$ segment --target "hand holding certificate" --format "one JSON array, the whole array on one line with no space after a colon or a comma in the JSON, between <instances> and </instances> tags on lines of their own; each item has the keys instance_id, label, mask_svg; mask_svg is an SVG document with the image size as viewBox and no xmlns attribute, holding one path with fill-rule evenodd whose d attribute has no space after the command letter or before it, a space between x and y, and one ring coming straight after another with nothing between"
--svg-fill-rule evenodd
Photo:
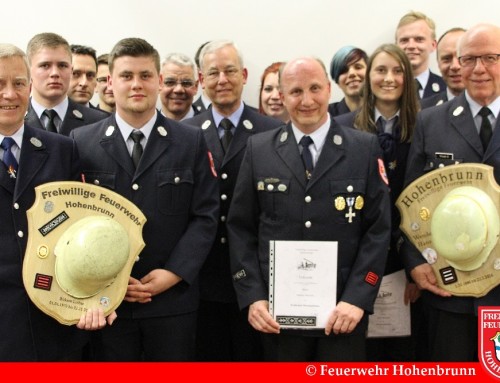
<instances>
[{"instance_id":1,"label":"hand holding certificate","mask_svg":"<svg viewBox=\"0 0 500 383\"><path fill-rule=\"evenodd\" d=\"M274 319L279 323L281 328L316 329L325 328L329 317L336 305L337 271L337 242L327 241L270 241L270 247L269 310Z\"/></svg>"}]
</instances>

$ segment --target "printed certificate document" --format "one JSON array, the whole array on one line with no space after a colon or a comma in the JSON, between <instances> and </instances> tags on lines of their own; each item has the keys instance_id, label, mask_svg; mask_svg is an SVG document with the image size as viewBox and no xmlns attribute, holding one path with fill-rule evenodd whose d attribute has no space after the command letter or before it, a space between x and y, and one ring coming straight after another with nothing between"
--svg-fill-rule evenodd
<instances>
[{"instance_id":1,"label":"printed certificate document","mask_svg":"<svg viewBox=\"0 0 500 383\"><path fill-rule=\"evenodd\" d=\"M400 271L384 276L374 305L374 314L369 316L368 337L399 337L411 335L411 328L410 305L404 305L404 294L406 282L406 277L403 269Z\"/></svg>"},{"instance_id":2,"label":"printed certificate document","mask_svg":"<svg viewBox=\"0 0 500 383\"><path fill-rule=\"evenodd\" d=\"M327 241L270 241L270 254L269 303L270 313L282 328L315 329L325 328L329 316L336 305L337 271L337 242Z\"/></svg>"}]
</instances>

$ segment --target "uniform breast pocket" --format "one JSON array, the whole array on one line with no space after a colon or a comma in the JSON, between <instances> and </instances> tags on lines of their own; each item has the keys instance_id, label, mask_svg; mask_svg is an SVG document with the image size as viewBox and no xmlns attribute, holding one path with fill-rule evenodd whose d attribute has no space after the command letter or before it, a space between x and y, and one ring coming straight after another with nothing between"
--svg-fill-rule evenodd
<instances>
[{"instance_id":1,"label":"uniform breast pocket","mask_svg":"<svg viewBox=\"0 0 500 383\"><path fill-rule=\"evenodd\" d=\"M463 162L463 159L456 159L452 158L438 157L437 156L434 158L427 158L426 164L424 170L426 172L427 172L450 165L458 164Z\"/></svg>"},{"instance_id":2,"label":"uniform breast pocket","mask_svg":"<svg viewBox=\"0 0 500 383\"><path fill-rule=\"evenodd\" d=\"M332 197L331 208L335 222L342 224L355 224L361 222L365 200L364 199L366 192L366 183L364 179L347 179L345 180L340 180L330 181L330 193Z\"/></svg>"},{"instance_id":3,"label":"uniform breast pocket","mask_svg":"<svg viewBox=\"0 0 500 383\"><path fill-rule=\"evenodd\" d=\"M115 191L115 185L116 175L113 173L100 172L88 171L84 171L83 173L85 177L85 182L91 184L104 187Z\"/></svg>"},{"instance_id":4,"label":"uniform breast pocket","mask_svg":"<svg viewBox=\"0 0 500 383\"><path fill-rule=\"evenodd\" d=\"M194 182L192 171L189 169L181 169L179 170L173 170L161 171L157 173L158 197L158 207L160 212L164 214L188 214L191 200Z\"/></svg>"},{"instance_id":5,"label":"uniform breast pocket","mask_svg":"<svg viewBox=\"0 0 500 383\"><path fill-rule=\"evenodd\" d=\"M287 219L288 204L289 196L288 198L290 183L289 179L281 179L270 177L266 178L260 178L257 183L257 189L260 193L259 196L264 213L266 217L273 221L282 221Z\"/></svg>"}]
</instances>

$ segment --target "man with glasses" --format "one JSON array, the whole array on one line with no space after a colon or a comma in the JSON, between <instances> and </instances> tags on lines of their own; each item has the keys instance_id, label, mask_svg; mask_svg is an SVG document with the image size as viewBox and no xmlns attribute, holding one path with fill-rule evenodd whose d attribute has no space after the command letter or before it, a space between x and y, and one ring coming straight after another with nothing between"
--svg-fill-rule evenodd
<instances>
[{"instance_id":1,"label":"man with glasses","mask_svg":"<svg viewBox=\"0 0 500 383\"><path fill-rule=\"evenodd\" d=\"M465 32L458 42L458 60L461 66L462 80L465 86L465 91L450 101L439 106L423 110L418 114L416 127L409 155L405 181L407 185L428 171L459 162L470 163L483 163L493 166L496 181L500 183L500 121L499 117L500 105L500 28L494 25L479 24ZM408 271L423 293L422 297L425 307L429 329L429 352L428 359L434 361L477 361L477 307L483 305L497 305L500 300L500 287L496 287L483 297L479 298L454 296L437 286L437 277L430 266L414 246L405 241L401 250Z\"/></svg>"},{"instance_id":2,"label":"man with glasses","mask_svg":"<svg viewBox=\"0 0 500 383\"><path fill-rule=\"evenodd\" d=\"M160 98L162 106L161 113L165 116L174 120L181 121L192 117L200 113L197 109L193 107L193 100L198 88L198 82L196 78L197 71L194 62L187 56L181 53L172 53L167 55L162 65L161 73L163 76L163 86L160 92Z\"/></svg>"},{"instance_id":3,"label":"man with glasses","mask_svg":"<svg viewBox=\"0 0 500 383\"><path fill-rule=\"evenodd\" d=\"M212 103L208 110L186 121L189 124L201 127L212 155L220 186L220 199L221 205L216 239L200 274L201 294L197 333L197 359L204 361L256 361L262 358L260 340L257 332L250 327L247 318L247 311L239 311L230 271L227 232L225 223L234 188L248 138L254 134L266 131L281 125L281 121L258 113L242 101L243 88L246 83L248 74L241 54L233 42L226 40L216 40L205 45L200 54L200 81Z\"/></svg>"},{"instance_id":4,"label":"man with glasses","mask_svg":"<svg viewBox=\"0 0 500 383\"><path fill-rule=\"evenodd\" d=\"M109 54L105 53L107 54L102 54L97 57L97 78L96 80L97 84L95 90L99 97L99 103L96 107L101 110L112 114L115 110L115 101L113 92L108 86L109 66L108 62L109 58Z\"/></svg>"}]
</instances>

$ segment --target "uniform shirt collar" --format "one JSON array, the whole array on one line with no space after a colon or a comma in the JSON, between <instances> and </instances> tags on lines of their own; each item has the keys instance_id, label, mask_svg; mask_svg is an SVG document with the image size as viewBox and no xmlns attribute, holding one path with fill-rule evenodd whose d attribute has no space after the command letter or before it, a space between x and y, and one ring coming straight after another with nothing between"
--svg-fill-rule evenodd
<instances>
[{"instance_id":1,"label":"uniform shirt collar","mask_svg":"<svg viewBox=\"0 0 500 383\"><path fill-rule=\"evenodd\" d=\"M42 116L43 112L47 109L52 109L56 111L61 121L63 121L69 105L68 97L67 97L59 104L51 108L47 108L38 103L32 96L31 101L32 107L39 118L42 122Z\"/></svg>"},{"instance_id":2,"label":"uniform shirt collar","mask_svg":"<svg viewBox=\"0 0 500 383\"><path fill-rule=\"evenodd\" d=\"M466 90L465 92L465 96L471 110L472 116L476 117L482 107L483 107L470 97L470 96ZM488 107L492 113L495 119L499 116L500 108L500 96L498 96L493 102L488 105L485 106Z\"/></svg>"},{"instance_id":3,"label":"uniform shirt collar","mask_svg":"<svg viewBox=\"0 0 500 383\"><path fill-rule=\"evenodd\" d=\"M331 121L330 115L325 122L320 127L310 134L307 135L311 137L314 144L314 148L318 154L318 157L321 151L326 139L330 127ZM297 145L305 134L295 126L292 121L291 125L293 133L297 143Z\"/></svg>"},{"instance_id":4,"label":"uniform shirt collar","mask_svg":"<svg viewBox=\"0 0 500 383\"><path fill-rule=\"evenodd\" d=\"M425 89L430 76L430 70L428 69L426 70L417 76L415 78L418 80L422 87L422 91Z\"/></svg>"},{"instance_id":5,"label":"uniform shirt collar","mask_svg":"<svg viewBox=\"0 0 500 383\"><path fill-rule=\"evenodd\" d=\"M235 128L236 126L237 128L240 119L243 113L244 107L244 103L241 101L240 105L236 111L234 113L229 116L223 116L222 114L218 113L216 109L212 106L212 111L213 117L216 127L219 127L219 125L223 118L227 118L231 121Z\"/></svg>"},{"instance_id":6,"label":"uniform shirt collar","mask_svg":"<svg viewBox=\"0 0 500 383\"><path fill-rule=\"evenodd\" d=\"M137 130L130 125L123 119L119 115L116 111L115 116L116 122L121 133L126 142L132 131ZM144 134L146 141L148 140L156 121L158 112L155 109L155 112L151 119L143 125L140 129L143 134Z\"/></svg>"}]
</instances>

